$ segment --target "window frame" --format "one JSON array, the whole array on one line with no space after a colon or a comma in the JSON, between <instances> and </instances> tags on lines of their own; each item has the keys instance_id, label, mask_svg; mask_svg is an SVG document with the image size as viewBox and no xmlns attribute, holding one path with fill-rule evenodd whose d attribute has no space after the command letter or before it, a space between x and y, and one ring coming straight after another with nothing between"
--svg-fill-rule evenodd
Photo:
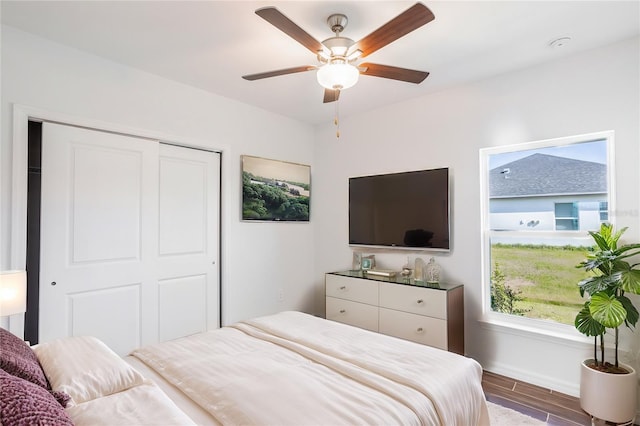
<instances>
[{"instance_id":1,"label":"window frame","mask_svg":"<svg viewBox=\"0 0 640 426\"><path fill-rule=\"evenodd\" d=\"M480 175L481 242L482 313L478 321L507 329L516 330L577 341L583 341L584 337L576 331L574 326L541 319L531 318L492 311L490 295L491 275L491 239L492 233L490 224L489 176L490 168L489 159L491 155L535 149L564 146L600 140L606 140L607 174L608 208L609 223L614 224L615 215L611 214L615 209L615 195L614 130L584 134L508 145L483 148L479 149ZM536 236L543 237L582 237L590 239L587 231L536 231ZM501 231L501 235L520 235L521 231Z\"/></svg>"},{"instance_id":2,"label":"window frame","mask_svg":"<svg viewBox=\"0 0 640 426\"><path fill-rule=\"evenodd\" d=\"M565 230L572 231L580 229L578 207L576 202L554 202L554 226L556 231L558 231L558 221L571 221L572 225L570 229ZM571 209L571 216L558 216L558 205L570 205Z\"/></svg>"},{"instance_id":3,"label":"window frame","mask_svg":"<svg viewBox=\"0 0 640 426\"><path fill-rule=\"evenodd\" d=\"M599 212L601 224L609 221L610 214L610 210L609 207L610 203L606 202L601 202L599 206ZM603 215L607 217L603 219Z\"/></svg>"}]
</instances>

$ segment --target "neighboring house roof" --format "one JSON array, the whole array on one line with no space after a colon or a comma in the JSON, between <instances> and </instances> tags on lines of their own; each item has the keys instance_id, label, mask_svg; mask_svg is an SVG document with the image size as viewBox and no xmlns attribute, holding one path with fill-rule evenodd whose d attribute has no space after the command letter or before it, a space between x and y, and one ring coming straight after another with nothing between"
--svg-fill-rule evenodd
<instances>
[{"instance_id":1,"label":"neighboring house roof","mask_svg":"<svg viewBox=\"0 0 640 426\"><path fill-rule=\"evenodd\" d=\"M520 197L565 194L590 194L607 192L607 166L603 164L537 153L490 170L490 197Z\"/></svg>"}]
</instances>

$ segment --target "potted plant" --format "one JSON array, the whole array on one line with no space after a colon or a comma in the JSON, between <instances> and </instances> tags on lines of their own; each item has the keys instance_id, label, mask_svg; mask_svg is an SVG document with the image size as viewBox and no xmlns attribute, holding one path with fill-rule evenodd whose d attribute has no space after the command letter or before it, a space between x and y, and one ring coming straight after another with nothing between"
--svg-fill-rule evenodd
<instances>
[{"instance_id":1,"label":"potted plant","mask_svg":"<svg viewBox=\"0 0 640 426\"><path fill-rule=\"evenodd\" d=\"M637 264L630 264L627 259L640 253L640 244L618 245L618 241L627 228L615 232L613 225L604 223L598 232L589 232L596 245L587 255L587 259L576 266L594 274L578 283L581 296L589 295L589 299L577 315L575 321L576 330L587 336L594 337L594 346L593 359L585 360L581 365L580 407L594 417L613 422L621 423L631 421L636 415L636 397L637 387L636 372L632 367L619 362L618 350L619 342L619 330L622 325L632 329L636 324L640 314L625 293L640 294L640 271ZM604 336L608 329L614 332L614 363L605 360L605 351Z\"/></svg>"}]
</instances>

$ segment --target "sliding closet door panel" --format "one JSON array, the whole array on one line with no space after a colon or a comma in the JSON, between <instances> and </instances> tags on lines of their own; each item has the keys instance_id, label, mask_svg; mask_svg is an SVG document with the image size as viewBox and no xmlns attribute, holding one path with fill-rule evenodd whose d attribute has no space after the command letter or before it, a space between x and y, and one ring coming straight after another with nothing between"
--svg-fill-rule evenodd
<instances>
[{"instance_id":1,"label":"sliding closet door panel","mask_svg":"<svg viewBox=\"0 0 640 426\"><path fill-rule=\"evenodd\" d=\"M208 207L208 177L209 169L208 164L200 159L196 161L191 161L181 158L176 158L175 155L183 155L191 152L184 148L162 145L160 163L160 209L159 213L160 231L159 252L160 256L205 255L207 247ZM195 151L199 157L212 155L207 152ZM174 157L165 156L171 154L172 150Z\"/></svg>"},{"instance_id":2,"label":"sliding closet door panel","mask_svg":"<svg viewBox=\"0 0 640 426\"><path fill-rule=\"evenodd\" d=\"M142 153L134 151L125 151L117 149L99 149L92 147L79 145L72 148L71 169L73 175L70 189L71 197L69 206L72 219L71 238L71 264L132 261L140 263L141 229Z\"/></svg>"},{"instance_id":3,"label":"sliding closet door panel","mask_svg":"<svg viewBox=\"0 0 640 426\"><path fill-rule=\"evenodd\" d=\"M138 345L157 340L157 279L154 273L157 263L158 143L148 140L50 123L43 124L40 312L39 329L41 342L64 336L90 334L99 337L122 354Z\"/></svg>"},{"instance_id":4,"label":"sliding closet door panel","mask_svg":"<svg viewBox=\"0 0 640 426\"><path fill-rule=\"evenodd\" d=\"M159 319L160 333L160 341L165 341L207 330L206 316L207 276L201 275L163 280L159 281L159 311L161 315Z\"/></svg>"},{"instance_id":5,"label":"sliding closet door panel","mask_svg":"<svg viewBox=\"0 0 640 426\"><path fill-rule=\"evenodd\" d=\"M109 339L108 345L117 353L124 354L141 345L140 336L138 332L131 332L131 330L140 330L141 324L140 308L141 304L141 284L133 284L126 286L81 292L69 295L69 313L71 325L71 335L81 336L85 335L102 336L117 336L117 339ZM91 321L86 320L91 317Z\"/></svg>"},{"instance_id":6,"label":"sliding closet door panel","mask_svg":"<svg viewBox=\"0 0 640 426\"><path fill-rule=\"evenodd\" d=\"M219 327L218 241L220 185L219 181L220 157L217 153L160 144L159 219L159 309L160 339L165 340Z\"/></svg>"}]
</instances>

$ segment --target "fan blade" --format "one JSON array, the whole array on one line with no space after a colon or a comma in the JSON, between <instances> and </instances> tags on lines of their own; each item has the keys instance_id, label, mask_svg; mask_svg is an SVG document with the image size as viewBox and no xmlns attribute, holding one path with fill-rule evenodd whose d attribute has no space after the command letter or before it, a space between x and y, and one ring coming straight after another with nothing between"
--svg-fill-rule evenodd
<instances>
[{"instance_id":1,"label":"fan blade","mask_svg":"<svg viewBox=\"0 0 640 426\"><path fill-rule=\"evenodd\" d=\"M336 101L338 101L340 94L340 90L326 89L324 91L324 96L323 103L328 103Z\"/></svg>"},{"instance_id":2,"label":"fan blade","mask_svg":"<svg viewBox=\"0 0 640 426\"><path fill-rule=\"evenodd\" d=\"M274 26L279 29L311 51L315 54L324 49L323 45L274 7L266 7L255 10L255 13Z\"/></svg>"},{"instance_id":3,"label":"fan blade","mask_svg":"<svg viewBox=\"0 0 640 426\"><path fill-rule=\"evenodd\" d=\"M428 72L390 66L371 63L363 63L358 66L362 69L367 68L361 71L361 75L366 75L391 79L418 84L422 82L429 74Z\"/></svg>"},{"instance_id":4,"label":"fan blade","mask_svg":"<svg viewBox=\"0 0 640 426\"><path fill-rule=\"evenodd\" d=\"M261 79L283 75L314 70L318 67L309 65L307 66L302 66L272 71L242 76L243 79L251 81Z\"/></svg>"},{"instance_id":5,"label":"fan blade","mask_svg":"<svg viewBox=\"0 0 640 426\"><path fill-rule=\"evenodd\" d=\"M363 58L433 20L435 18L433 13L426 6L421 3L416 4L365 37L359 41L353 49L359 49L364 53L359 57Z\"/></svg>"}]
</instances>

